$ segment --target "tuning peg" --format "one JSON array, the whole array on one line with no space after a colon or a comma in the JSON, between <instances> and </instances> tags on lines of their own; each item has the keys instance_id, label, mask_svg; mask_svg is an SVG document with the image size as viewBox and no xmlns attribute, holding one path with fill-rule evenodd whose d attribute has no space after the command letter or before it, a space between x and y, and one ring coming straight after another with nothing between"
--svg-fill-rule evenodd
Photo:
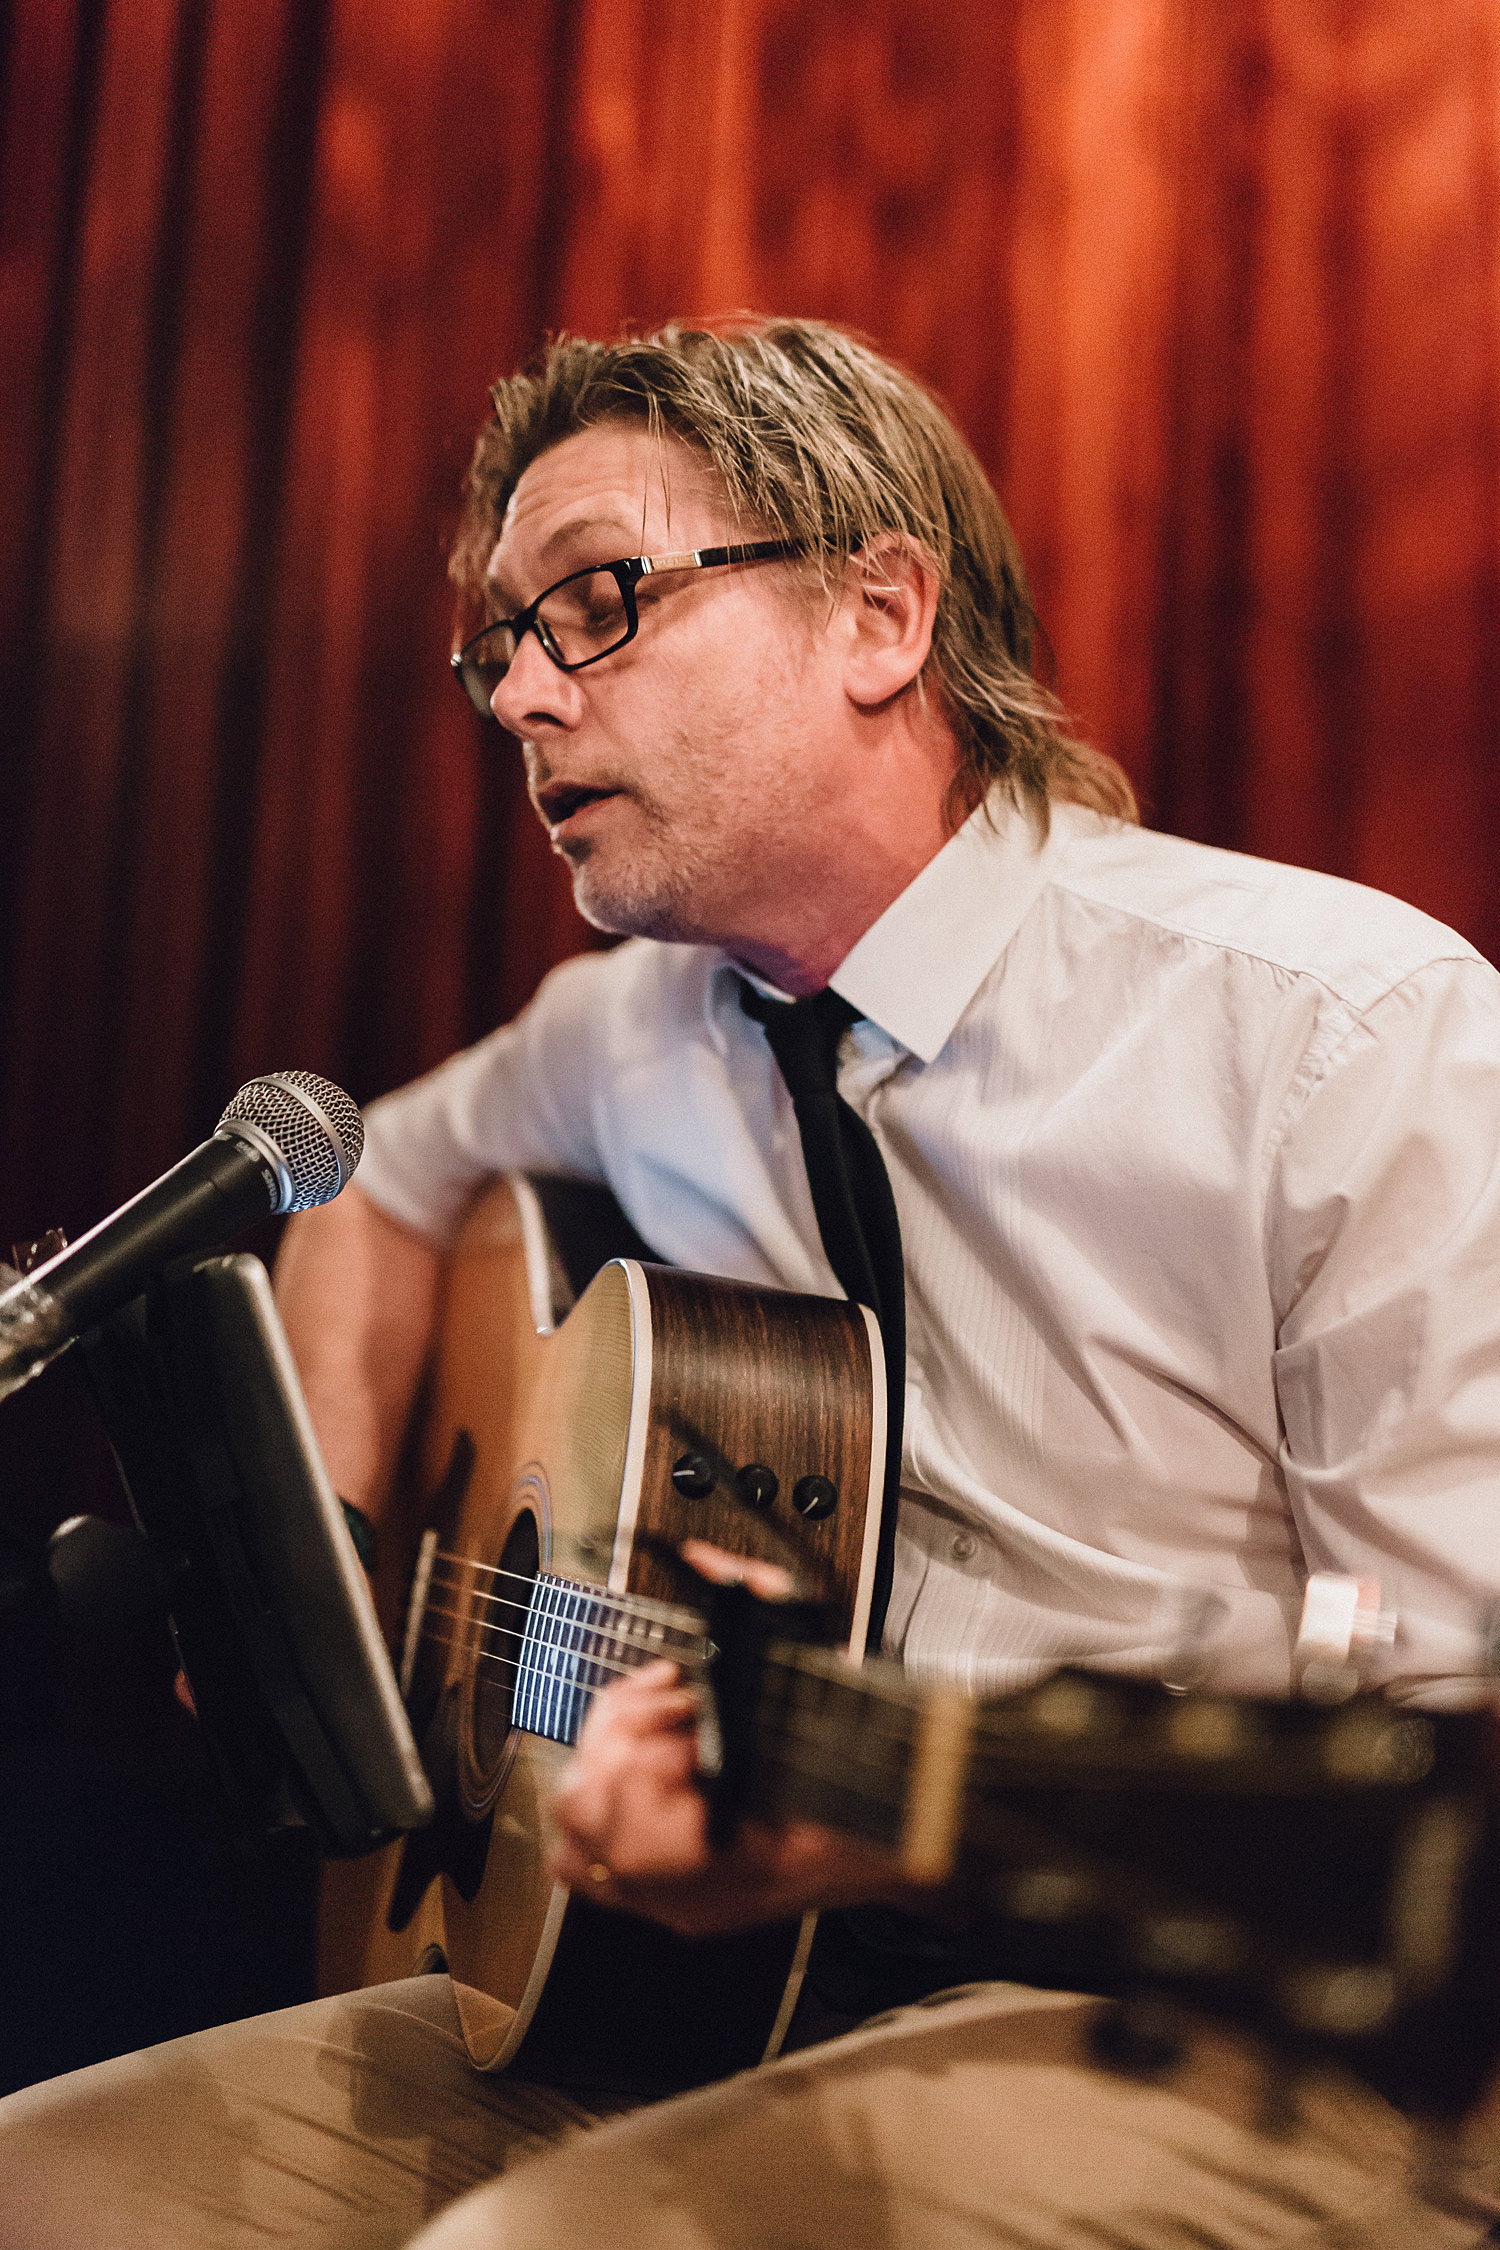
<instances>
[{"instance_id":1,"label":"tuning peg","mask_svg":"<svg viewBox=\"0 0 1500 2250\"><path fill-rule=\"evenodd\" d=\"M712 1492L715 1482L715 1468L712 1459L704 1453L695 1451L684 1454L674 1464L671 1471L671 1480L675 1489L685 1497L702 1498Z\"/></svg>"}]
</instances>

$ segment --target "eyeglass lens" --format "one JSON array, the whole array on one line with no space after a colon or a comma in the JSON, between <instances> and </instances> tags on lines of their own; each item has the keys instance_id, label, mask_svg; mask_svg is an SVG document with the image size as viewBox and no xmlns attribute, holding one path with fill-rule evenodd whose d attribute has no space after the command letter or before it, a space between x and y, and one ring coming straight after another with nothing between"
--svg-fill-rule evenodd
<instances>
[{"instance_id":1,"label":"eyeglass lens","mask_svg":"<svg viewBox=\"0 0 1500 2250\"><path fill-rule=\"evenodd\" d=\"M537 624L547 653L566 667L578 667L612 650L630 637L631 621L618 580L610 570L601 568L569 579L543 596L538 612ZM516 655L516 637L509 624L502 623L479 635L465 652L459 674L476 709L487 714L494 691Z\"/></svg>"}]
</instances>

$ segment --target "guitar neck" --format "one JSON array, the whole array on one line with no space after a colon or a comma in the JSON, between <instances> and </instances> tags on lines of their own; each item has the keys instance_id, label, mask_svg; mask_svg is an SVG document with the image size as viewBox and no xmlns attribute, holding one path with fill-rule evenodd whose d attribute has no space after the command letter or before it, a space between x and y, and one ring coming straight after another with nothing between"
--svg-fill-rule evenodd
<instances>
[{"instance_id":1,"label":"guitar neck","mask_svg":"<svg viewBox=\"0 0 1500 2250\"><path fill-rule=\"evenodd\" d=\"M962 1892L989 1922L1076 1933L1092 1961L1107 1958L1114 1983L1160 1983L1243 2011L1281 2034L1319 2046L1358 2047L1462 2005L1486 1885L1475 1879L1491 1828L1485 1723L1481 1714L1416 1715L1365 1696L1335 1708L1177 1693L1151 1682L1067 1670L1001 1701L977 1705L953 1690L920 1690L896 1666L853 1667L826 1650L779 1643L766 1650L737 1803L765 1820L811 1819L888 1846L912 1881Z\"/></svg>"},{"instance_id":2,"label":"guitar neck","mask_svg":"<svg viewBox=\"0 0 1500 2250\"><path fill-rule=\"evenodd\" d=\"M918 1686L895 1664L852 1666L830 1650L783 1642L767 1651L756 1720L757 1794L808 1815L817 1803L828 1825L844 1826L897 1849L912 1879L941 1881L982 1847L985 1823L996 1802L1016 1790L1251 1796L1274 1803L1357 1797L1404 1803L1434 1772L1443 1746L1445 1772L1453 1765L1458 1741L1443 1723L1365 1697L1333 1710L1308 1703L1239 1700L1171 1690L1152 1682L1063 1669L1031 1689L984 1704L951 1689ZM1455 1733L1467 1743L1474 1726L1462 1719Z\"/></svg>"}]
</instances>

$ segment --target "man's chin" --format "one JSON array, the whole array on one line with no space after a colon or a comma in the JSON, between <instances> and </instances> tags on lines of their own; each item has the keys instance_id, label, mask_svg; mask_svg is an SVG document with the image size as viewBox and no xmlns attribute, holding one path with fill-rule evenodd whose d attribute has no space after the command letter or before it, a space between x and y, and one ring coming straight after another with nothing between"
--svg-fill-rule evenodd
<instances>
[{"instance_id":1,"label":"man's chin","mask_svg":"<svg viewBox=\"0 0 1500 2250\"><path fill-rule=\"evenodd\" d=\"M702 934L683 913L683 902L666 886L628 885L610 881L586 846L561 853L570 867L575 906L583 919L595 928L610 935L645 937L671 942L698 942Z\"/></svg>"}]
</instances>

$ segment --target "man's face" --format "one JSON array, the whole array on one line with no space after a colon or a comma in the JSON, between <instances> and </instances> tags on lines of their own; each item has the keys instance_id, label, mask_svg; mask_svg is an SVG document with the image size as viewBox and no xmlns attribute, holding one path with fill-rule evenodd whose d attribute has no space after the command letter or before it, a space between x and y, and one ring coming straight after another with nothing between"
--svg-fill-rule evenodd
<instances>
[{"instance_id":1,"label":"man's face","mask_svg":"<svg viewBox=\"0 0 1500 2250\"><path fill-rule=\"evenodd\" d=\"M529 633L492 699L496 717L522 740L531 800L571 871L578 908L595 925L610 931L730 945L774 934L789 895L808 878L808 838L837 815L824 743L836 732L840 691L837 650L823 610L793 583L795 565L771 562L646 578L638 588L639 633L631 643L585 670L564 674ZM570 571L638 554L652 555L756 540L763 528L731 520L717 482L699 455L682 442L621 421L569 437L533 462L519 479L488 567L496 615L512 615Z\"/></svg>"}]
</instances>

